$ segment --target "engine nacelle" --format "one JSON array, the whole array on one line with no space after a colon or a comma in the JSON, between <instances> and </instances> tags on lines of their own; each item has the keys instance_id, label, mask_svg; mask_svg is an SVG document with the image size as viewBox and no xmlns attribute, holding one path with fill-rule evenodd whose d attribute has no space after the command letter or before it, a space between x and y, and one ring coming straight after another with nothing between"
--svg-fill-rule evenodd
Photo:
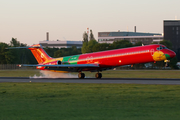
<instances>
[{"instance_id":1,"label":"engine nacelle","mask_svg":"<svg viewBox=\"0 0 180 120\"><path fill-rule=\"evenodd\" d=\"M63 63L60 61L61 60L57 61L57 65L61 65Z\"/></svg>"}]
</instances>

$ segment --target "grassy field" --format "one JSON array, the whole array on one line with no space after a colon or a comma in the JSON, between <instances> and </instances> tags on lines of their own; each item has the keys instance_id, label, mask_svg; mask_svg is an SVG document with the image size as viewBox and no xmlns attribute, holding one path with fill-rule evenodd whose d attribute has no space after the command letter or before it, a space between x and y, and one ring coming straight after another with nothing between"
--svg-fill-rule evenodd
<instances>
[{"instance_id":1,"label":"grassy field","mask_svg":"<svg viewBox=\"0 0 180 120\"><path fill-rule=\"evenodd\" d=\"M103 78L180 78L180 70L115 70L117 71L112 70L110 71L104 71L102 72ZM35 76L40 76L41 74L39 70L0 70L0 77L27 77L37 75ZM95 77L95 72L91 73L89 72L85 72L86 76L89 77ZM53 72L53 76L61 77L62 74L65 74L63 73L58 73L54 74ZM79 73L72 73L70 74L77 78L77 74Z\"/></svg>"},{"instance_id":2,"label":"grassy field","mask_svg":"<svg viewBox=\"0 0 180 120\"><path fill-rule=\"evenodd\" d=\"M0 83L0 120L47 120L51 119L64 120L119 120L137 120L141 119L146 120L167 120L171 119L175 120L179 120L180 116L180 85L149 85L127 84L76 84L54 83ZM180 78L180 71L170 70L129 70L124 70L120 71L108 71L102 72L104 77L109 77L116 78L118 77L125 78ZM41 73L37 70L0 70L0 77L27 77L36 75L38 77ZM94 77L95 73L91 73L87 72L85 76ZM78 74L71 73L76 76Z\"/></svg>"},{"instance_id":3,"label":"grassy field","mask_svg":"<svg viewBox=\"0 0 180 120\"><path fill-rule=\"evenodd\" d=\"M149 85L127 84L73 84L51 83L0 83L0 120L61 120L121 120L153 120L179 120L180 116L180 85Z\"/></svg>"}]
</instances>

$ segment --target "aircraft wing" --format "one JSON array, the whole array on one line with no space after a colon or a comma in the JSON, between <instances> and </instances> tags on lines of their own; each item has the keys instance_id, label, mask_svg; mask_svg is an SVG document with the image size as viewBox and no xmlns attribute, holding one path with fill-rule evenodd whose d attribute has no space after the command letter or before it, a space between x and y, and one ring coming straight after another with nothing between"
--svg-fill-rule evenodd
<instances>
[{"instance_id":1,"label":"aircraft wing","mask_svg":"<svg viewBox=\"0 0 180 120\"><path fill-rule=\"evenodd\" d=\"M89 69L94 68L98 68L99 66L99 64L69 64L65 65L67 64L63 65L65 64L59 65L41 65L37 64L39 65L21 65L24 66L30 66L41 67L45 67L42 69L49 70L61 71L74 72L79 72L80 71Z\"/></svg>"},{"instance_id":2,"label":"aircraft wing","mask_svg":"<svg viewBox=\"0 0 180 120\"><path fill-rule=\"evenodd\" d=\"M99 64L69 64L65 65L67 64L63 65L65 64L59 65L38 65L40 64L35 65L29 64L31 65L25 64L21 66L35 66L39 67L37 66L42 67L40 66L45 67L58 67L60 68L73 67L83 68L88 67L99 67Z\"/></svg>"}]
</instances>

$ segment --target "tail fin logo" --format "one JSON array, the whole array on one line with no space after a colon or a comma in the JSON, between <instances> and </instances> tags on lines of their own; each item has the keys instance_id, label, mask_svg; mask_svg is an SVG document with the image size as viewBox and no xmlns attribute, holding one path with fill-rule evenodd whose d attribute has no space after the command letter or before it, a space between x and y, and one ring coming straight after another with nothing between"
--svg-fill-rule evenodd
<instances>
[{"instance_id":1,"label":"tail fin logo","mask_svg":"<svg viewBox=\"0 0 180 120\"><path fill-rule=\"evenodd\" d=\"M41 58L44 58L44 54L41 54Z\"/></svg>"},{"instance_id":2,"label":"tail fin logo","mask_svg":"<svg viewBox=\"0 0 180 120\"><path fill-rule=\"evenodd\" d=\"M48 60L52 59L52 58L48 56L48 55L38 43L37 45L33 45L29 48L33 54L36 59L38 63L42 63Z\"/></svg>"}]
</instances>

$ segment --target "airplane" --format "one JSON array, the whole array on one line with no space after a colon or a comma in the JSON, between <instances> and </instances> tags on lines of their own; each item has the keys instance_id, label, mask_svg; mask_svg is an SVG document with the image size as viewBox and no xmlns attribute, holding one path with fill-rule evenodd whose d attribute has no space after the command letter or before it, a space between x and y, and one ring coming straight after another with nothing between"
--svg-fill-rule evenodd
<instances>
[{"instance_id":1,"label":"airplane","mask_svg":"<svg viewBox=\"0 0 180 120\"><path fill-rule=\"evenodd\" d=\"M36 59L38 63L37 65L22 65L25 66L36 66L37 69L44 70L49 70L55 72L79 72L78 77L78 78L82 79L85 78L85 74L82 72L85 71L97 72L95 75L96 78L101 78L102 76L101 72L105 70L113 69L119 66L130 65L132 65L142 63L147 63L151 62L162 61L169 62L170 59L176 56L176 53L165 46L160 44L147 45L143 46L133 47L118 49L103 51L99 52L89 53L57 58L53 58L48 55L40 44L36 44L28 47L14 47L17 48L29 48Z\"/></svg>"}]
</instances>

